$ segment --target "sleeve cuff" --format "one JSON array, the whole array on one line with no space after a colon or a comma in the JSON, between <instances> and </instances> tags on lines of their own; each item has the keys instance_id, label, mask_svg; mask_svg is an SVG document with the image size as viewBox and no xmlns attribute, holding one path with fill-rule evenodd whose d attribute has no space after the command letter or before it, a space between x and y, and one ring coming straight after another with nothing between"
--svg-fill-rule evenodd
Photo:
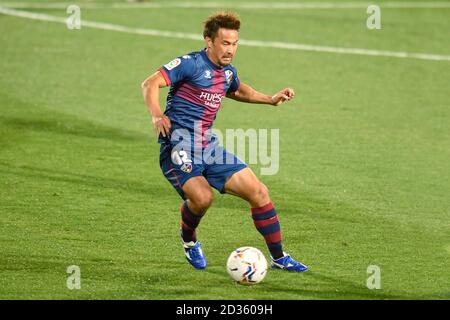
<instances>
[{"instance_id":1,"label":"sleeve cuff","mask_svg":"<svg viewBox=\"0 0 450 320\"><path fill-rule=\"evenodd\" d=\"M170 78L167 72L164 68L165 67L161 67L158 71L160 71L160 72L164 78L168 87L169 85L170 87L171 83Z\"/></svg>"},{"instance_id":2,"label":"sleeve cuff","mask_svg":"<svg viewBox=\"0 0 450 320\"><path fill-rule=\"evenodd\" d=\"M240 82L239 78L236 78L236 86L232 86L231 88L231 85L227 92L229 93L236 92L238 90L240 83Z\"/></svg>"}]
</instances>

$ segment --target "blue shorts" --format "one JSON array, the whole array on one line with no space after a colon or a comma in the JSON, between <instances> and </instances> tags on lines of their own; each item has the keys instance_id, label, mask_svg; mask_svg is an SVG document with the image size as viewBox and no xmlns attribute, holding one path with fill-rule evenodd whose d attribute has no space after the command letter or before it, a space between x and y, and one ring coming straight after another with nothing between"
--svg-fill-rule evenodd
<instances>
[{"instance_id":1,"label":"blue shorts","mask_svg":"<svg viewBox=\"0 0 450 320\"><path fill-rule=\"evenodd\" d=\"M220 146L215 146L210 156L206 157L197 155L192 151L185 151L168 143L162 143L160 150L160 166L163 173L166 178L176 190L183 199L186 199L182 187L186 181L193 177L200 176L205 177L209 184L221 193L224 193L224 186L228 178L237 172L247 167L247 165L237 157Z\"/></svg>"}]
</instances>

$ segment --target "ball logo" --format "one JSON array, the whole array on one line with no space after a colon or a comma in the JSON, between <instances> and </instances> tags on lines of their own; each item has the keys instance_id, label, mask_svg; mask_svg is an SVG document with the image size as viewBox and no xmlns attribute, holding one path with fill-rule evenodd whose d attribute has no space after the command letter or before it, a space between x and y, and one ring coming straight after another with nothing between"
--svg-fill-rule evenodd
<instances>
[{"instance_id":1,"label":"ball logo","mask_svg":"<svg viewBox=\"0 0 450 320\"><path fill-rule=\"evenodd\" d=\"M267 271L267 262L261 251L252 247L241 247L231 253L227 261L227 269L228 273L233 280L240 284L247 285L253 285L259 283L265 278Z\"/></svg>"},{"instance_id":2,"label":"ball logo","mask_svg":"<svg viewBox=\"0 0 450 320\"><path fill-rule=\"evenodd\" d=\"M168 63L163 66L168 70L171 70L178 66L179 64L180 66L181 60L182 59L177 58Z\"/></svg>"}]
</instances>

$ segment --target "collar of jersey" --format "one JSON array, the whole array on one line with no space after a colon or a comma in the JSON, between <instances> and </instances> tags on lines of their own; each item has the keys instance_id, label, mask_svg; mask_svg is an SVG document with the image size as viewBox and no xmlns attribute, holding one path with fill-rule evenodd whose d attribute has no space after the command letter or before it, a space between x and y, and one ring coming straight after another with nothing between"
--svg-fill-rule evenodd
<instances>
[{"instance_id":1,"label":"collar of jersey","mask_svg":"<svg viewBox=\"0 0 450 320\"><path fill-rule=\"evenodd\" d=\"M206 50L207 49L203 49L201 52L201 54L202 54L204 58L210 66L218 70L220 70L224 68L219 66L218 66L211 61L207 55Z\"/></svg>"}]
</instances>

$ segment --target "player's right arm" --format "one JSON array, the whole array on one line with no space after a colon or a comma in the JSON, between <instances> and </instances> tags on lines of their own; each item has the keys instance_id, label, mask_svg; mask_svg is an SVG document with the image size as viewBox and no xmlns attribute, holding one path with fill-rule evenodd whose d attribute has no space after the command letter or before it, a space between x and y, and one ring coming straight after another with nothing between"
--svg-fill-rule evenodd
<instances>
[{"instance_id":1,"label":"player's right arm","mask_svg":"<svg viewBox=\"0 0 450 320\"><path fill-rule=\"evenodd\" d=\"M159 98L159 92L160 88L168 86L167 85L166 81L160 71L157 72L145 79L141 85L143 96L149 112L152 118L152 122L158 137L161 132L163 137L166 137L170 131L171 125L170 119L162 113Z\"/></svg>"}]
</instances>

